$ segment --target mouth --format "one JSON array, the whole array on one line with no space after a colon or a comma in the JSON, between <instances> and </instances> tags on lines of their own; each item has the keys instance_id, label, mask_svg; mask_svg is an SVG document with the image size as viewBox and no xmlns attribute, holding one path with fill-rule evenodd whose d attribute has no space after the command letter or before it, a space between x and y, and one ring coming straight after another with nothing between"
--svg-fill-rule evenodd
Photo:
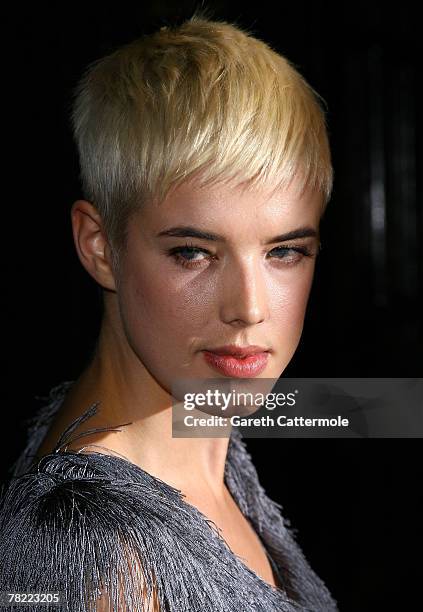
<instances>
[{"instance_id":1,"label":"mouth","mask_svg":"<svg viewBox=\"0 0 423 612\"><path fill-rule=\"evenodd\" d=\"M255 345L242 346L236 345L226 345L220 347L205 349L206 352L211 353L222 356L230 356L238 358L244 358L253 355L261 354L270 352L270 349L261 346Z\"/></svg>"},{"instance_id":2,"label":"mouth","mask_svg":"<svg viewBox=\"0 0 423 612\"><path fill-rule=\"evenodd\" d=\"M248 378L257 376L264 371L267 365L270 351L262 347L255 346L243 347L237 347L231 346L221 347L203 351L204 358L207 364L213 369L223 375L236 378Z\"/></svg>"}]
</instances>

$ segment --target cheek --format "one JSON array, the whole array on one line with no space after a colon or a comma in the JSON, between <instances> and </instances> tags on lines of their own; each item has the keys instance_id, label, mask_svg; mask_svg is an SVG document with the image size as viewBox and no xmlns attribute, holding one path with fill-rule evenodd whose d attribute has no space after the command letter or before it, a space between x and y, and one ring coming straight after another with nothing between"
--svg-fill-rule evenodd
<instances>
[{"instance_id":1,"label":"cheek","mask_svg":"<svg viewBox=\"0 0 423 612\"><path fill-rule=\"evenodd\" d=\"M312 283L313 274L312 270L306 274L290 279L290 282L279 284L277 289L274 293L278 298L270 301L272 326L275 332L283 336L285 340L298 341L302 331L306 309Z\"/></svg>"},{"instance_id":2,"label":"cheek","mask_svg":"<svg viewBox=\"0 0 423 612\"><path fill-rule=\"evenodd\" d=\"M153 274L154 266L146 267L126 276L127 281L120 291L121 314L128 336L136 342L138 348L148 345L155 353L162 354L169 351L170 345L175 351L179 343L178 339L183 339L198 326L200 330L204 317L204 301L199 301L188 284L177 282L166 275Z\"/></svg>"}]
</instances>

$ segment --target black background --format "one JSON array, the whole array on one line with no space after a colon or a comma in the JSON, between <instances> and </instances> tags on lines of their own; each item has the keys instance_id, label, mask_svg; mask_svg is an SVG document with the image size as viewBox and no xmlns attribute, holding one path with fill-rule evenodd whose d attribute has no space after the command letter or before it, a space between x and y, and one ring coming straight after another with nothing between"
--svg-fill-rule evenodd
<instances>
[{"instance_id":1,"label":"black background","mask_svg":"<svg viewBox=\"0 0 423 612\"><path fill-rule=\"evenodd\" d=\"M212 17L237 22L287 56L326 101L335 176L334 194L321 224L323 248L318 262L301 345L286 371L285 376L360 377L416 377L422 374L422 207L422 140L421 58L419 21L408 4L343 3L333 6L317 0L312 3L262 2L249 6L242 2L207 2ZM84 366L99 330L98 289L80 264L73 245L69 212L72 202L80 196L77 159L68 123L71 91L87 64L137 36L190 16L198 2L115 3L113 9L102 3L35 3L29 8L16 2L3 17L2 89L5 106L2 125L3 159L7 166L3 179L3 315L5 366L2 409L3 438L1 467L3 478L24 443L24 421L38 405L34 396L43 395L57 382L76 378ZM298 539L313 568L323 578L344 612L380 610L397 605L399 610L414 610L419 602L415 596L421 567L422 467L420 439L247 440L265 490L283 505L284 513L298 530ZM378 201L385 210L385 225L378 229L373 218Z\"/></svg>"}]
</instances>

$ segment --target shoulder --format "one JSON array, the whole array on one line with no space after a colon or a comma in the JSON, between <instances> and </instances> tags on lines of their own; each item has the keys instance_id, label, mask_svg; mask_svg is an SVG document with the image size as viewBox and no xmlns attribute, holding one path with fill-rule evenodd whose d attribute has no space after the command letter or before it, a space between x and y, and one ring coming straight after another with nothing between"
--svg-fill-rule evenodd
<instances>
[{"instance_id":1,"label":"shoulder","mask_svg":"<svg viewBox=\"0 0 423 612\"><path fill-rule=\"evenodd\" d=\"M107 455L66 453L49 454L42 458L33 469L12 479L0 495L0 588L11 590L61 592L65 594L69 611L86 610L86 598L95 598L107 588L117 609L123 609L118 602L142 601L147 589L152 597L157 561L161 556L165 526L153 511L153 499L160 500L160 490L153 496L151 483L130 477L129 468Z\"/></svg>"},{"instance_id":2,"label":"shoulder","mask_svg":"<svg viewBox=\"0 0 423 612\"><path fill-rule=\"evenodd\" d=\"M0 528L4 529L10 523L17 520L32 520L35 526L45 529L52 528L52 534L61 527L54 522L54 513L60 513L63 525L68 517L74 530L87 528L87 521L90 517L97 522L97 530L101 529L102 524L115 524L124 518L128 520L132 517L136 519L142 517L145 526L148 522L151 512L160 500L178 502L178 491L159 481L145 472L138 470L129 461L101 453L81 453L68 451L54 453L44 456L28 471L12 478L1 494L0 503Z\"/></svg>"}]
</instances>

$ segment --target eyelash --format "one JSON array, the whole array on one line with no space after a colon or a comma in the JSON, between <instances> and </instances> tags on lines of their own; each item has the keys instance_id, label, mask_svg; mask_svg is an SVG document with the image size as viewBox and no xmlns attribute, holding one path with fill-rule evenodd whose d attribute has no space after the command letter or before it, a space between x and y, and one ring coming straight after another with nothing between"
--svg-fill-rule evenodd
<instances>
[{"instance_id":1,"label":"eyelash","mask_svg":"<svg viewBox=\"0 0 423 612\"><path fill-rule=\"evenodd\" d=\"M177 264L185 268L192 269L200 267L203 263L203 262L214 258L213 256L196 261L184 259L181 255L181 251L188 250L198 253L199 252L211 254L210 252L205 249L197 247L191 243L187 243L183 246L175 247L168 251L169 256L173 258ZM285 252L293 251L299 253L305 257L313 257L313 253L305 246L298 246L284 247L275 247L272 251L281 249ZM286 263L287 266L294 265L299 261ZM275 257L281 261L283 261L284 257Z\"/></svg>"}]
</instances>

